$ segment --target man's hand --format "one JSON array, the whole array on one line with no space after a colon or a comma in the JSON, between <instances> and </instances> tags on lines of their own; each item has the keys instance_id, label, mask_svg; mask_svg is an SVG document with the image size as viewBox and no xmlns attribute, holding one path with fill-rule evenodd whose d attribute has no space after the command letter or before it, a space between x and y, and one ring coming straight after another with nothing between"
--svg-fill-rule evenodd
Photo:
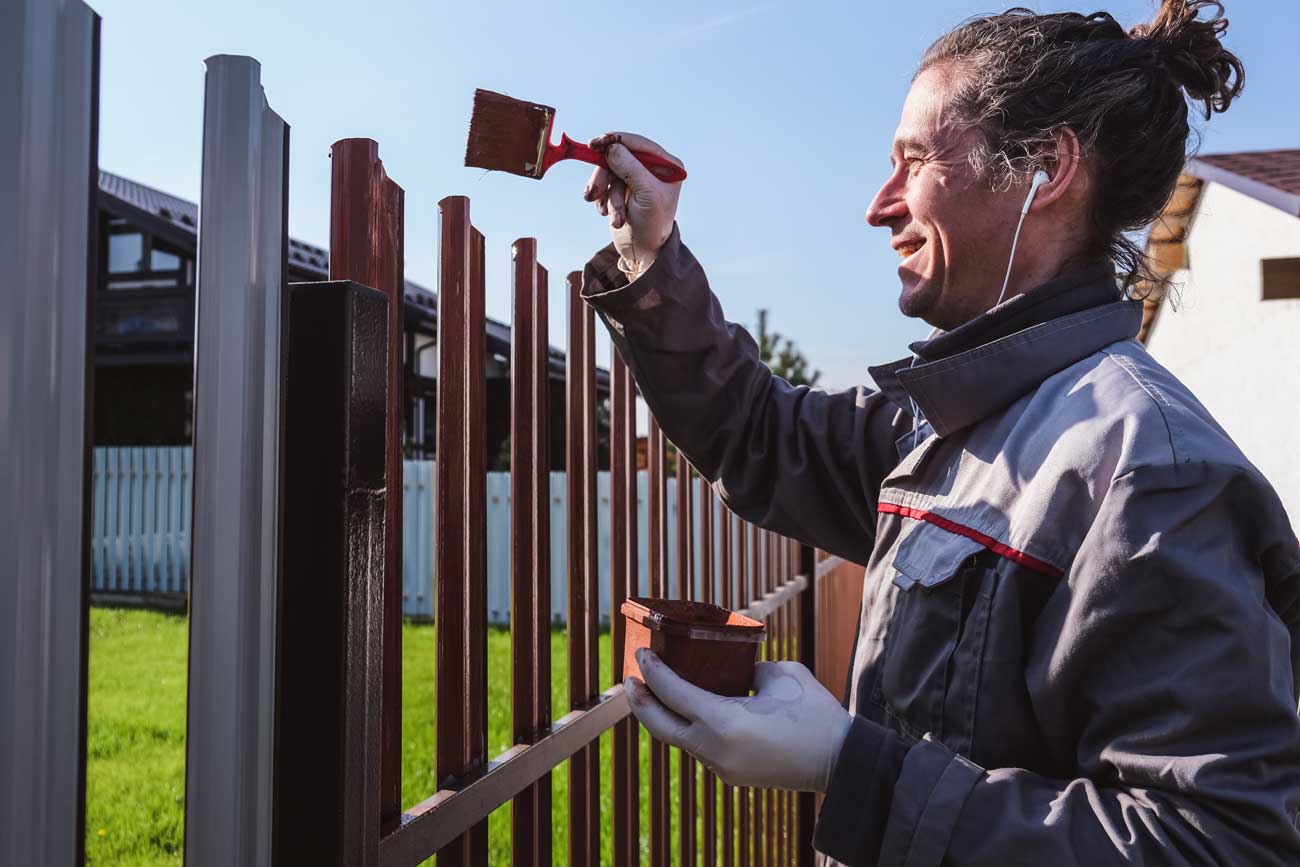
<instances>
[{"instance_id":1,"label":"man's hand","mask_svg":"<svg viewBox=\"0 0 1300 867\"><path fill-rule=\"evenodd\" d=\"M648 268L672 231L682 183L668 183L661 180L634 157L629 149L657 154L680 165L681 161L650 140L631 133L610 132L591 140L590 146L604 153L609 167L597 167L584 188L584 200L595 202L598 211L609 218L612 238L630 276L636 276Z\"/></svg>"},{"instance_id":2,"label":"man's hand","mask_svg":"<svg viewBox=\"0 0 1300 867\"><path fill-rule=\"evenodd\" d=\"M723 697L701 689L679 677L652 652L643 648L636 655L646 682L630 676L624 682L632 711L653 737L689 752L730 785L825 792L852 717L803 664L792 662L758 662L755 674L755 695L748 697Z\"/></svg>"}]
</instances>

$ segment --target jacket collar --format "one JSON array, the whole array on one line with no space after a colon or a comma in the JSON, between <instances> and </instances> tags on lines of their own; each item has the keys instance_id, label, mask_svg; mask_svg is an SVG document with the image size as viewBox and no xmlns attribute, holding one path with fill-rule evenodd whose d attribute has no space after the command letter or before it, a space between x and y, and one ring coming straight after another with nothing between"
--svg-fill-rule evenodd
<instances>
[{"instance_id":1,"label":"jacket collar","mask_svg":"<svg viewBox=\"0 0 1300 867\"><path fill-rule=\"evenodd\" d=\"M912 400L940 438L967 427L1015 401L1053 374L1115 342L1136 336L1141 324L1142 302L1122 300L1111 264L1082 266L1004 303L949 332L943 332L911 345L914 356L869 369L880 390L894 403L910 415Z\"/></svg>"}]
</instances>

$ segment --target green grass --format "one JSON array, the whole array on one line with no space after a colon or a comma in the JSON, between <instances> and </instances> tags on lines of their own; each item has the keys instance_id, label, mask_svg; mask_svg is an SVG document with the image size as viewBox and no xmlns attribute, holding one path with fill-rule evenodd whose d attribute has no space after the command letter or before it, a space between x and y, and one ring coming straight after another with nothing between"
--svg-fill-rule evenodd
<instances>
[{"instance_id":1,"label":"green grass","mask_svg":"<svg viewBox=\"0 0 1300 867\"><path fill-rule=\"evenodd\" d=\"M90 615L90 651L88 699L86 847L89 865L153 865L182 863L185 745L187 621L184 617L144 611L92 608Z\"/></svg>"},{"instance_id":2,"label":"green grass","mask_svg":"<svg viewBox=\"0 0 1300 867\"><path fill-rule=\"evenodd\" d=\"M90 865L181 865L183 852L187 626L186 617L145 611L92 608L91 629L88 707L87 860ZM434 793L435 694L436 672L434 626L406 623L403 630L403 805L407 808ZM508 630L492 629L489 633L489 754L496 757L510 745L510 659ZM566 762L552 772L554 865L568 864L568 771ZM552 696L553 720L568 712L566 634L552 632ZM602 792L602 864L611 861L611 735L600 737ZM510 864L510 808L508 803L489 816L489 864ZM648 859L648 736L641 730L641 849ZM610 647L607 632L600 639L600 683L610 684ZM676 837L677 770L675 758L669 777L675 841Z\"/></svg>"}]
</instances>

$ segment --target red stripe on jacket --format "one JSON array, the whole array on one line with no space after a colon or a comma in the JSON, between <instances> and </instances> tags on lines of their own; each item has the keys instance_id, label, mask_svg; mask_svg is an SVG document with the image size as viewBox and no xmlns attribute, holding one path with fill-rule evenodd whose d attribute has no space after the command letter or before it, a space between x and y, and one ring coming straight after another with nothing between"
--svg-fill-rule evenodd
<instances>
[{"instance_id":1,"label":"red stripe on jacket","mask_svg":"<svg viewBox=\"0 0 1300 867\"><path fill-rule=\"evenodd\" d=\"M880 513L895 514L912 519L924 521L952 533L963 536L979 543L989 550L1034 571L1056 578L1063 577L1063 571L1024 552L1006 545L969 527L959 524L932 512L890 503L881 502L877 508Z\"/></svg>"}]
</instances>

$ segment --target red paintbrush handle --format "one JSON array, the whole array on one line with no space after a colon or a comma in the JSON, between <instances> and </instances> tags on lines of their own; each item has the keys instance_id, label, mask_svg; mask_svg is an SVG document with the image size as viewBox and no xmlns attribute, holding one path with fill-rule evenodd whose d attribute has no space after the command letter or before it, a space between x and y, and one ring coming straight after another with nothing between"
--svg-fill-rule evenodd
<instances>
[{"instance_id":1,"label":"red paintbrush handle","mask_svg":"<svg viewBox=\"0 0 1300 867\"><path fill-rule=\"evenodd\" d=\"M606 161L603 153L569 138L566 134L562 134L559 144L548 144L542 162L542 174L559 160L573 159L600 166L606 166ZM666 182L680 182L686 180L687 174L683 168L670 160L648 152L632 150L632 155L658 178Z\"/></svg>"}]
</instances>

